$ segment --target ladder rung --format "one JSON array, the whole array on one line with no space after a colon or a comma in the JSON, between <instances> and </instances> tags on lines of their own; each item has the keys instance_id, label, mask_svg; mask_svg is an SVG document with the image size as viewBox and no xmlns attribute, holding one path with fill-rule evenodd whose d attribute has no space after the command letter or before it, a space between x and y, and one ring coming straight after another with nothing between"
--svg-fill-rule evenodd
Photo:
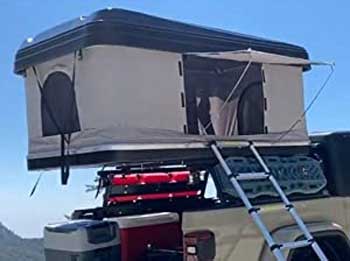
<instances>
[{"instance_id":1,"label":"ladder rung","mask_svg":"<svg viewBox=\"0 0 350 261\"><path fill-rule=\"evenodd\" d=\"M299 240L301 241L287 242L282 244L280 248L281 250L284 249L293 249L305 247L309 246L313 243L311 241L307 240Z\"/></svg>"},{"instance_id":2,"label":"ladder rung","mask_svg":"<svg viewBox=\"0 0 350 261\"><path fill-rule=\"evenodd\" d=\"M264 172L256 172L254 173L240 173L235 177L236 179L241 181L244 180L255 180L266 179L270 176Z\"/></svg>"}]
</instances>

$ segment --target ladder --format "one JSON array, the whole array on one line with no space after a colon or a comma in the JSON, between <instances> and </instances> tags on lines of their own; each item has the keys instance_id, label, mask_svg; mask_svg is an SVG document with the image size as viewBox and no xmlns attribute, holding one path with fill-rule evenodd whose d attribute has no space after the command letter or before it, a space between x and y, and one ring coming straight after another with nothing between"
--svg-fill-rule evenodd
<instances>
[{"instance_id":1,"label":"ladder","mask_svg":"<svg viewBox=\"0 0 350 261\"><path fill-rule=\"evenodd\" d=\"M263 169L263 172L249 173L233 173L226 162L215 141L210 144L211 151L212 150L225 172L228 176L241 200L247 209L249 214L261 232L268 246L278 261L285 261L286 259L282 251L285 249L293 249L311 246L314 251L321 261L327 261L327 258L311 234L295 208L281 188L279 184L275 178L252 142L250 142L249 147L254 156ZM267 227L264 223L259 213L260 208L253 206L238 181L247 180L260 180L262 179L268 179L271 183L282 200L285 208L291 215L306 239L292 242L277 243L272 236Z\"/></svg>"}]
</instances>

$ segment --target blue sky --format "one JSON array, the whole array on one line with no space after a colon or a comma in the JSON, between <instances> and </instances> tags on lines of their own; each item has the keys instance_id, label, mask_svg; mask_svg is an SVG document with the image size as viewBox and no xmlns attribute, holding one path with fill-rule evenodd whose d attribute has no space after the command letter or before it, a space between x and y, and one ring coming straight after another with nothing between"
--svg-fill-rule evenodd
<instances>
[{"instance_id":1,"label":"blue sky","mask_svg":"<svg viewBox=\"0 0 350 261\"><path fill-rule=\"evenodd\" d=\"M75 208L93 206L100 203L92 195L84 192L84 184L91 184L95 174L93 170L81 170L74 172L68 187L60 187L59 176L49 172L44 176L36 194L30 199L28 195L39 173L29 173L26 169L27 135L24 87L22 78L13 74L14 55L22 40L69 19L88 14L96 10L110 6L140 11L177 20L236 31L299 44L307 48L313 60L336 61L336 71L327 88L307 116L309 130L343 130L350 129L349 115L350 105L349 63L350 59L349 45L350 39L349 29L350 23L350 2L345 0L333 1L294 1L288 0L282 1L268 0L264 1L200 0L136 0L102 1L104 0L74 1L68 0L52 1L29 0L23 1L0 0L0 86L1 90L0 101L0 164L1 168L0 191L0 221L22 236L28 237L41 236L43 224L62 219L64 214L69 213ZM327 73L326 68L318 68L305 74L305 94L307 103L320 86Z\"/></svg>"}]
</instances>

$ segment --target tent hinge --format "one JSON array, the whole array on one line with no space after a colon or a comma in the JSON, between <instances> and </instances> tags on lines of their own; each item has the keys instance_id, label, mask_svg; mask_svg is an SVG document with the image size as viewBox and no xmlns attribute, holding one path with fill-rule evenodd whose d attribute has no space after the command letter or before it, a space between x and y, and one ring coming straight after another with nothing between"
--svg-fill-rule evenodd
<instances>
[{"instance_id":1,"label":"tent hinge","mask_svg":"<svg viewBox=\"0 0 350 261\"><path fill-rule=\"evenodd\" d=\"M266 83L265 72L263 68L261 70L262 82L265 83Z\"/></svg>"},{"instance_id":2,"label":"tent hinge","mask_svg":"<svg viewBox=\"0 0 350 261\"><path fill-rule=\"evenodd\" d=\"M188 129L186 124L184 124L183 127L184 134L187 134L188 133Z\"/></svg>"},{"instance_id":3,"label":"tent hinge","mask_svg":"<svg viewBox=\"0 0 350 261\"><path fill-rule=\"evenodd\" d=\"M181 92L180 96L181 94L181 107L184 108L185 108L185 99L184 92Z\"/></svg>"},{"instance_id":4,"label":"tent hinge","mask_svg":"<svg viewBox=\"0 0 350 261\"><path fill-rule=\"evenodd\" d=\"M179 74L182 78L183 74L183 70L182 63L180 60L178 63Z\"/></svg>"},{"instance_id":5,"label":"tent hinge","mask_svg":"<svg viewBox=\"0 0 350 261\"><path fill-rule=\"evenodd\" d=\"M83 53L82 49L79 49L77 53L77 60L82 61L83 59Z\"/></svg>"},{"instance_id":6,"label":"tent hinge","mask_svg":"<svg viewBox=\"0 0 350 261\"><path fill-rule=\"evenodd\" d=\"M269 133L268 132L268 127L266 126L265 125L264 130L265 134Z\"/></svg>"}]
</instances>

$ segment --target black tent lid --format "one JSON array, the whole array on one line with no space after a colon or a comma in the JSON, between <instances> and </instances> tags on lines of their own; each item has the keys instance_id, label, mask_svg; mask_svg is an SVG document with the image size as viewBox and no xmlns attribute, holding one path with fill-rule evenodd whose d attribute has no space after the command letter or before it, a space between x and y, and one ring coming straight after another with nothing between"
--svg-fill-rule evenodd
<instances>
[{"instance_id":1,"label":"black tent lid","mask_svg":"<svg viewBox=\"0 0 350 261\"><path fill-rule=\"evenodd\" d=\"M88 16L82 16L47 30L33 38L28 38L21 46L16 55L14 69L16 73L22 73L27 68L33 65L41 63L56 57L64 55L85 47L96 45L119 45L181 53L192 52L229 51L246 49L250 48L255 50L279 54L294 57L308 59L308 54L304 48L294 45L252 36L221 30L204 27L173 21L137 12L120 9L105 9L95 12Z\"/></svg>"}]
</instances>

